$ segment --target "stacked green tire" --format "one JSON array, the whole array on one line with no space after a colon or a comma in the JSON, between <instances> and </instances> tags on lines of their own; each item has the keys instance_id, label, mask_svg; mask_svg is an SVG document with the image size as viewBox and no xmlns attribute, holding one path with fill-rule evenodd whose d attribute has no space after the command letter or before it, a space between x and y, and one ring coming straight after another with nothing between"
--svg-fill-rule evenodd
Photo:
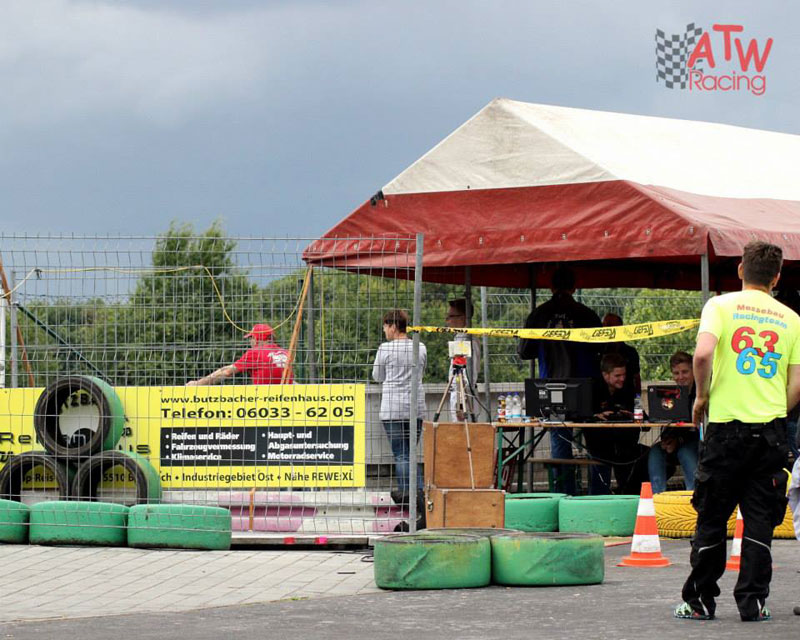
<instances>
[{"instance_id":1,"label":"stacked green tire","mask_svg":"<svg viewBox=\"0 0 800 640\"><path fill-rule=\"evenodd\" d=\"M145 548L170 548L212 550L228 550L231 544L231 514L229 510L218 507L178 504L142 504L131 507L128 520L128 545L132 547Z\"/></svg>"},{"instance_id":2,"label":"stacked green tire","mask_svg":"<svg viewBox=\"0 0 800 640\"><path fill-rule=\"evenodd\" d=\"M77 470L72 486L72 494L82 499L95 500L98 495L98 487L106 473L115 467L120 467L132 476L136 489L136 496L135 500L137 504L151 504L160 503L162 496L162 489L159 475L147 458L136 453L123 451L103 451L86 459Z\"/></svg>"},{"instance_id":3,"label":"stacked green tire","mask_svg":"<svg viewBox=\"0 0 800 640\"><path fill-rule=\"evenodd\" d=\"M486 536L443 534L422 534L392 535L376 540L374 550L374 570L375 582L379 588L397 590L414 590L471 588L487 586L491 579L491 555L490 538Z\"/></svg>"},{"instance_id":4,"label":"stacked green tire","mask_svg":"<svg viewBox=\"0 0 800 640\"><path fill-rule=\"evenodd\" d=\"M60 459L44 451L28 451L11 457L0 471L0 498L20 502L25 476L39 466L54 480L59 498L63 500L69 497L71 484L75 473L75 466L68 459Z\"/></svg>"},{"instance_id":5,"label":"stacked green tire","mask_svg":"<svg viewBox=\"0 0 800 640\"><path fill-rule=\"evenodd\" d=\"M497 584L513 586L544 586L600 584L604 578L604 544L601 536L582 533L520 532L489 537L492 550L492 580Z\"/></svg>"},{"instance_id":6,"label":"stacked green tire","mask_svg":"<svg viewBox=\"0 0 800 640\"><path fill-rule=\"evenodd\" d=\"M0 499L0 543L13 544L22 544L28 542L28 536L30 508L26 505L16 501Z\"/></svg>"},{"instance_id":7,"label":"stacked green tire","mask_svg":"<svg viewBox=\"0 0 800 640\"><path fill-rule=\"evenodd\" d=\"M58 379L46 387L39 397L34 410L34 426L38 439L48 451L59 458L66 457L83 458L115 447L123 435L125 418L121 400L113 388L101 379L87 376L69 376ZM80 406L96 406L98 411L97 423L92 430L88 428L84 438L74 441L67 439L60 427L62 409Z\"/></svg>"},{"instance_id":8,"label":"stacked green tire","mask_svg":"<svg viewBox=\"0 0 800 640\"><path fill-rule=\"evenodd\" d=\"M505 526L512 529L531 532L553 532L559 529L559 501L567 494L551 493L524 493L522 494L507 494L505 504Z\"/></svg>"},{"instance_id":9,"label":"stacked green tire","mask_svg":"<svg viewBox=\"0 0 800 640\"><path fill-rule=\"evenodd\" d=\"M64 501L39 502L30 508L30 523L29 540L32 544L55 545L125 546L127 541L126 529L129 507L115 503Z\"/></svg>"},{"instance_id":10,"label":"stacked green tire","mask_svg":"<svg viewBox=\"0 0 800 640\"><path fill-rule=\"evenodd\" d=\"M629 536L633 534L636 518L639 496L627 495L605 495L601 496L569 496L562 498L559 504L559 532L573 532L592 533L604 536Z\"/></svg>"}]
</instances>

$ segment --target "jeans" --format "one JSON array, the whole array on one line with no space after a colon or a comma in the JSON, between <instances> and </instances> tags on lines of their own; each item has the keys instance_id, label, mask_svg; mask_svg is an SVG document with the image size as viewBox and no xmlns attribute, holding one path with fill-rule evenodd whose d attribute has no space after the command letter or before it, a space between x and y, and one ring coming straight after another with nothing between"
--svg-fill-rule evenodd
<instances>
[{"instance_id":1,"label":"jeans","mask_svg":"<svg viewBox=\"0 0 800 640\"><path fill-rule=\"evenodd\" d=\"M410 466L408 445L409 437L409 420L384 420L382 423L390 443L394 457L398 488L401 493L408 493L409 487L409 470ZM418 462L417 467L417 490L421 491L423 487L422 467ZM422 426L422 419L418 419L417 430L417 443L421 442L419 438Z\"/></svg>"},{"instance_id":2,"label":"jeans","mask_svg":"<svg viewBox=\"0 0 800 640\"><path fill-rule=\"evenodd\" d=\"M552 459L573 459L572 444L573 434L571 428L561 427L550 428L551 452ZM555 492L565 493L569 495L575 495L576 490L575 479L575 469L571 466L565 466L558 470L556 478L555 487Z\"/></svg>"},{"instance_id":3,"label":"jeans","mask_svg":"<svg viewBox=\"0 0 800 640\"><path fill-rule=\"evenodd\" d=\"M653 493L660 493L666 490L667 478L667 453L657 442L650 449L648 460L648 470ZM676 451L677 457L683 471L685 485L687 490L693 491L695 487L695 472L698 461L698 442L695 440L681 445Z\"/></svg>"}]
</instances>

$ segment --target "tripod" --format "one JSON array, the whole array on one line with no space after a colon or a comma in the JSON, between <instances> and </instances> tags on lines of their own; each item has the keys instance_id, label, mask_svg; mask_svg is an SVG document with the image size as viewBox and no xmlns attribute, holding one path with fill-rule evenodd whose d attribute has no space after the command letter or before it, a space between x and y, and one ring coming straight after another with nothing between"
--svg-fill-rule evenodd
<instances>
[{"instance_id":1,"label":"tripod","mask_svg":"<svg viewBox=\"0 0 800 640\"><path fill-rule=\"evenodd\" d=\"M466 417L468 414L471 422L476 422L476 418L473 407L472 400L474 393L466 371L467 358L464 356L455 356L452 361L452 372L449 378L447 386L443 394L433 418L433 422L438 422L442 409L452 390L455 389L456 395L456 410ZM467 388L469 388L471 395L467 396Z\"/></svg>"}]
</instances>

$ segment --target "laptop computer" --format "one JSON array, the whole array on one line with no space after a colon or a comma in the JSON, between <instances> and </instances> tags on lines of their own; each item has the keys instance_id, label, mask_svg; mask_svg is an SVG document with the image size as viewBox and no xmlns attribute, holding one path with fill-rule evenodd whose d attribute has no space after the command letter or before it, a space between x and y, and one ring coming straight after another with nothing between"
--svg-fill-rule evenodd
<instances>
[{"instance_id":1,"label":"laptop computer","mask_svg":"<svg viewBox=\"0 0 800 640\"><path fill-rule=\"evenodd\" d=\"M689 389L675 385L650 385L648 389L648 416L650 422L664 423L692 422L692 409L689 396Z\"/></svg>"}]
</instances>

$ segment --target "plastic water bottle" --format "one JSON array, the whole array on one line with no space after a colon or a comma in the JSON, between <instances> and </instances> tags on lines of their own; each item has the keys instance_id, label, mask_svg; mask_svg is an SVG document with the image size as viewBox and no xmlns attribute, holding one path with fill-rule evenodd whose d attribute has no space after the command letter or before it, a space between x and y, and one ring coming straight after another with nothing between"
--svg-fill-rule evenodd
<instances>
[{"instance_id":1,"label":"plastic water bottle","mask_svg":"<svg viewBox=\"0 0 800 640\"><path fill-rule=\"evenodd\" d=\"M502 394L498 396L497 405L497 422L502 423L506 421L506 397Z\"/></svg>"},{"instance_id":2,"label":"plastic water bottle","mask_svg":"<svg viewBox=\"0 0 800 640\"><path fill-rule=\"evenodd\" d=\"M641 396L637 393L634 400L633 415L634 422L638 423L642 423L644 418L643 409L641 398Z\"/></svg>"},{"instance_id":3,"label":"plastic water bottle","mask_svg":"<svg viewBox=\"0 0 800 640\"><path fill-rule=\"evenodd\" d=\"M521 401L518 394L514 393L512 397L511 406L511 414L510 421L515 422L520 422L522 415Z\"/></svg>"}]
</instances>

